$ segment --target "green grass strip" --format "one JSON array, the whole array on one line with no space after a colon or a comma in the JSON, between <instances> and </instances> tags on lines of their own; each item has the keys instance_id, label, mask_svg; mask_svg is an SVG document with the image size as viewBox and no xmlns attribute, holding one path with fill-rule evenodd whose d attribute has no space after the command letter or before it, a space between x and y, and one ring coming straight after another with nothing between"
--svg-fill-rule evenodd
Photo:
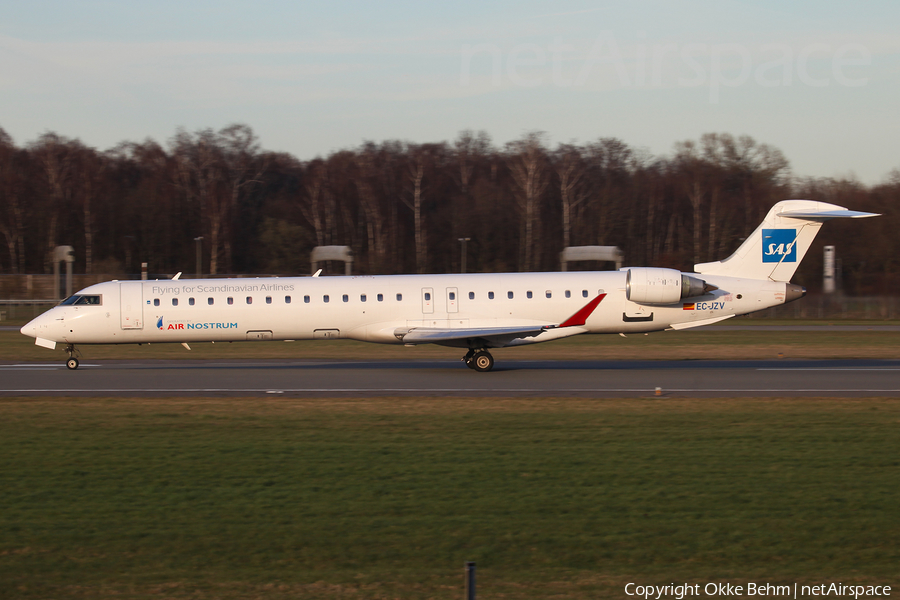
<instances>
[{"instance_id":1,"label":"green grass strip","mask_svg":"<svg viewBox=\"0 0 900 600\"><path fill-rule=\"evenodd\" d=\"M0 399L0 598L118 597L123 598L387 598L461 598L463 562L477 560L481 597L544 598L555 595L568 598L623 597L621 587L626 581L666 584L676 581L864 581L896 585L900 551L900 434L900 401L890 399L646 400L401 398L365 400L193 399Z\"/></svg>"}]
</instances>

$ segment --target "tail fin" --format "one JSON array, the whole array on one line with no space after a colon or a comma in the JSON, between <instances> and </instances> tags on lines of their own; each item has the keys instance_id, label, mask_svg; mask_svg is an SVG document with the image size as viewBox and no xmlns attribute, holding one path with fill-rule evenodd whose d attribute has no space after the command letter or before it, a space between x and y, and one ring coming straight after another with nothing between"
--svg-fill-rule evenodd
<instances>
[{"instance_id":1,"label":"tail fin","mask_svg":"<svg viewBox=\"0 0 900 600\"><path fill-rule=\"evenodd\" d=\"M823 222L835 218L858 218L879 216L873 213L850 211L843 207L827 203L807 200L787 200L776 203L770 210L762 224L747 238L734 254L722 261L695 264L695 272L708 275L716 275L789 282L813 241Z\"/></svg>"}]
</instances>

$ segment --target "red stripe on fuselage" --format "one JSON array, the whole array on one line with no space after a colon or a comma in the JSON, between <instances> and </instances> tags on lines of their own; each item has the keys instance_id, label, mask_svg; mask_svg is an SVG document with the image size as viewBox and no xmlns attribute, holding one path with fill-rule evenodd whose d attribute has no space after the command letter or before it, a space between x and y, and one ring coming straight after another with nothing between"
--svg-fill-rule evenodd
<instances>
[{"instance_id":1,"label":"red stripe on fuselage","mask_svg":"<svg viewBox=\"0 0 900 600\"><path fill-rule=\"evenodd\" d=\"M606 294L604 293L599 295L565 321L558 326L560 327L581 326L585 325L587 319L606 296Z\"/></svg>"}]
</instances>

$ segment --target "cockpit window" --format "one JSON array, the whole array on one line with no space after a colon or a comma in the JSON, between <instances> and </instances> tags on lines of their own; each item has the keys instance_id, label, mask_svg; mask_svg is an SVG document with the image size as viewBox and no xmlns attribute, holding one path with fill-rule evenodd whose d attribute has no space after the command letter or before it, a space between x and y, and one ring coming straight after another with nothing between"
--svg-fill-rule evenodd
<instances>
[{"instance_id":1,"label":"cockpit window","mask_svg":"<svg viewBox=\"0 0 900 600\"><path fill-rule=\"evenodd\" d=\"M101 295L73 295L61 302L60 305L101 305Z\"/></svg>"}]
</instances>

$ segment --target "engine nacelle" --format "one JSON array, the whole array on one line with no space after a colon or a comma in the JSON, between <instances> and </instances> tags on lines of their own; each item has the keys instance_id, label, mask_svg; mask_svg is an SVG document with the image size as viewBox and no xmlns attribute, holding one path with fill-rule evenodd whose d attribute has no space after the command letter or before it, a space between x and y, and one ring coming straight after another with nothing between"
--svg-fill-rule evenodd
<instances>
[{"instance_id":1,"label":"engine nacelle","mask_svg":"<svg viewBox=\"0 0 900 600\"><path fill-rule=\"evenodd\" d=\"M656 305L663 305L676 303L683 299L702 295L707 292L716 288L697 278L686 275L677 270L664 268L632 268L627 270L626 283L626 297L629 301L641 304Z\"/></svg>"}]
</instances>

